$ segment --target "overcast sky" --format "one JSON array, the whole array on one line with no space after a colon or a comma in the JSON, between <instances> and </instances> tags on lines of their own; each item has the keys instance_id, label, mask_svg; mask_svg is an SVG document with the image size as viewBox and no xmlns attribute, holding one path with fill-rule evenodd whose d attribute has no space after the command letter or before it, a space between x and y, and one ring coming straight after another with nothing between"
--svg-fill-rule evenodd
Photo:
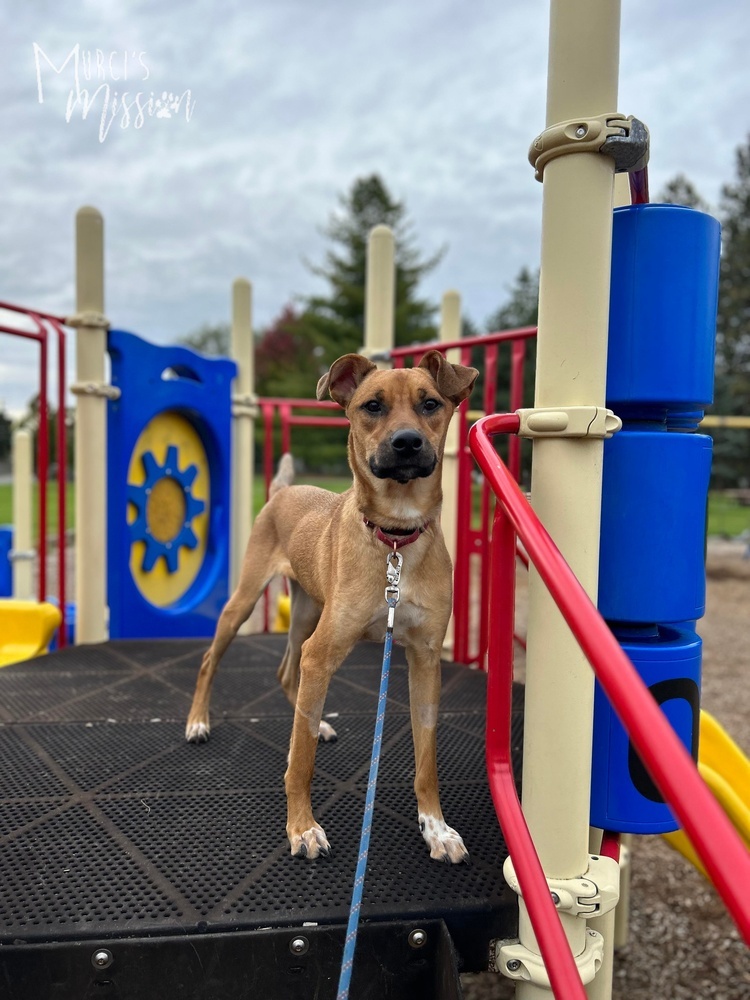
<instances>
[{"instance_id":1,"label":"overcast sky","mask_svg":"<svg viewBox=\"0 0 750 1000\"><path fill-rule=\"evenodd\" d=\"M73 231L76 208L95 204L106 217L106 310L113 324L165 343L208 323L228 320L232 278L243 274L254 283L256 325L265 325L299 296L323 290L304 262L321 262L327 244L321 233L341 194L359 177L377 171L408 211L418 247L426 257L446 245L445 257L421 288L435 302L447 287L461 291L465 313L480 325L504 300L520 267L538 265L542 192L527 161L528 145L544 125L548 3L541 0L474 1L418 0L359 5L341 0L256 0L252 2L93 0L66 5L54 0L11 5L5 0L0 76L3 147L0 157L0 298L64 314L74 306ZM717 203L721 185L734 177L734 151L750 131L750 16L740 0L623 0L619 112L639 116L652 130L651 194L679 171L688 175L708 202ZM15 412L35 390L35 349L0 335L0 402ZM74 46L78 48L79 85L99 92L97 110L127 90L130 103L171 93L183 99L171 116L119 112L82 118L80 105L65 113L70 93L76 91Z\"/></svg>"}]
</instances>

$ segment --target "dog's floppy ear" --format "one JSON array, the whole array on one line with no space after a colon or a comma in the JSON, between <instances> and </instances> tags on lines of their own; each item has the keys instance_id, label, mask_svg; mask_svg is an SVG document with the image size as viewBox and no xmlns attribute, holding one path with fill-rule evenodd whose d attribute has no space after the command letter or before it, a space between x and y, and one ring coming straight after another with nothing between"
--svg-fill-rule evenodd
<instances>
[{"instance_id":1,"label":"dog's floppy ear","mask_svg":"<svg viewBox=\"0 0 750 1000\"><path fill-rule=\"evenodd\" d=\"M360 354L347 354L337 359L333 364L328 372L322 376L317 385L316 396L318 400L325 398L326 392L330 393L331 397L343 407L347 405L357 387L366 376L378 366Z\"/></svg>"},{"instance_id":2,"label":"dog's floppy ear","mask_svg":"<svg viewBox=\"0 0 750 1000\"><path fill-rule=\"evenodd\" d=\"M429 350L420 361L419 367L425 368L434 379L441 394L457 406L462 401L469 396L479 373L477 369L456 364L452 364L447 361L441 352L434 350Z\"/></svg>"}]
</instances>

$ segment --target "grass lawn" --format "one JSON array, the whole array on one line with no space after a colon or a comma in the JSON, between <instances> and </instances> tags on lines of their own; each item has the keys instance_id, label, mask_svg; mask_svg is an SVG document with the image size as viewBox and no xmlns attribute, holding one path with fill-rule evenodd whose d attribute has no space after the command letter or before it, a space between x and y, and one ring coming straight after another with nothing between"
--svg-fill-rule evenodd
<instances>
[{"instance_id":1,"label":"grass lawn","mask_svg":"<svg viewBox=\"0 0 750 1000\"><path fill-rule=\"evenodd\" d=\"M58 520L57 500L58 496L57 483L48 483L47 496L48 529L51 535L57 532ZM13 520L12 507L12 486L8 484L0 486L0 525L12 524ZM74 528L74 519L75 489L74 484L68 482L66 490L66 528L70 529ZM38 516L38 484L34 483L32 492L33 512L33 524L36 524Z\"/></svg>"},{"instance_id":2,"label":"grass lawn","mask_svg":"<svg viewBox=\"0 0 750 1000\"><path fill-rule=\"evenodd\" d=\"M709 496L708 527L709 534L733 537L750 530L750 506L742 505L735 499L718 492L712 492Z\"/></svg>"},{"instance_id":3,"label":"grass lawn","mask_svg":"<svg viewBox=\"0 0 750 1000\"><path fill-rule=\"evenodd\" d=\"M742 506L736 500L718 492L712 492L709 497L708 528L709 534L733 537L750 530L750 506ZM297 480L337 492L342 492L349 487L351 480L347 477L321 477L307 476ZM12 485L0 485L0 524L12 524ZM57 483L50 483L48 489L48 522L50 533L54 534L57 530ZM74 525L75 484L67 484L67 528L72 529ZM256 476L254 483L254 509L256 514L265 501L265 487L262 477ZM35 483L34 492L34 517L36 520L38 508L38 489Z\"/></svg>"},{"instance_id":4,"label":"grass lawn","mask_svg":"<svg viewBox=\"0 0 750 1000\"><path fill-rule=\"evenodd\" d=\"M304 484L313 485L337 493L344 492L351 484L351 477L325 477L306 475L295 478L295 484ZM253 498L254 514L258 512L265 502L265 483L262 476L256 476L253 485Z\"/></svg>"}]
</instances>

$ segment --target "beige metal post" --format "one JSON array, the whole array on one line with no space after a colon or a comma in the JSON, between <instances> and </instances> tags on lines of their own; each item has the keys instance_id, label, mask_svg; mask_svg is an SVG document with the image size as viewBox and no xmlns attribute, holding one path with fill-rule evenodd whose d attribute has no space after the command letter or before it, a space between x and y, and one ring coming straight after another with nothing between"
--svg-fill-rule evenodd
<instances>
[{"instance_id":1,"label":"beige metal post","mask_svg":"<svg viewBox=\"0 0 750 1000\"><path fill-rule=\"evenodd\" d=\"M600 916L591 918L588 922L588 927L601 935L603 943L602 963L593 981L588 984L587 989L588 1000L611 1000L614 968L614 955L616 936L616 908L611 908ZM590 850L593 855L598 855L601 849L602 833L599 829L592 828L590 832ZM622 866L617 870L620 877L618 887L621 899L622 888L621 884Z\"/></svg>"},{"instance_id":2,"label":"beige metal post","mask_svg":"<svg viewBox=\"0 0 750 1000\"><path fill-rule=\"evenodd\" d=\"M604 405L613 195L613 162L596 152L557 156L545 165L544 180L539 323L535 406ZM592 672L535 572L530 576L523 790L525 813L547 876L562 879L579 877L587 871L593 689ZM575 118L616 112L619 47L619 0L552 0L546 126ZM587 590L595 599L597 588L601 489L602 441L595 439L539 439L534 442L531 503ZM582 954L586 944L586 922L578 916L561 915L574 955ZM533 951L539 952L523 902L520 914L520 942ZM527 983L519 985L517 995L524 1000L550 996L547 989Z\"/></svg>"},{"instance_id":3,"label":"beige metal post","mask_svg":"<svg viewBox=\"0 0 750 1000\"><path fill-rule=\"evenodd\" d=\"M374 227L369 236L368 243L366 275L365 319L365 340L363 352L368 357L387 354L394 345L395 277L395 262L394 237L392 231L385 225L381 224ZM376 361L379 368L386 369L391 367L390 361L381 359Z\"/></svg>"},{"instance_id":4,"label":"beige metal post","mask_svg":"<svg viewBox=\"0 0 750 1000\"><path fill-rule=\"evenodd\" d=\"M36 556L33 544L32 525L33 462L32 435L29 430L21 429L13 432L12 445L12 465L13 487L12 513L13 521L13 549L11 553L12 569L12 588L14 598L21 600L34 600L33 573L34 560Z\"/></svg>"},{"instance_id":5,"label":"beige metal post","mask_svg":"<svg viewBox=\"0 0 750 1000\"><path fill-rule=\"evenodd\" d=\"M257 410L254 373L254 347L252 327L252 284L244 278L238 278L233 283L232 300L231 354L238 366L233 395L233 443L232 474L233 492L231 589L236 588L242 560L253 521L254 427ZM250 625L247 621L240 629L241 634L245 634Z\"/></svg>"},{"instance_id":6,"label":"beige metal post","mask_svg":"<svg viewBox=\"0 0 750 1000\"><path fill-rule=\"evenodd\" d=\"M455 568L458 542L458 477L459 453L458 417L454 415L448 430L445 444L443 470L443 501L441 525L448 551ZM439 336L441 342L452 342L461 338L461 302L459 293L451 290L445 292L442 297ZM443 657L451 660L453 656L453 637L454 623L452 615L443 646ZM460 363L460 350L454 349L446 353L446 359L452 363Z\"/></svg>"},{"instance_id":7,"label":"beige metal post","mask_svg":"<svg viewBox=\"0 0 750 1000\"><path fill-rule=\"evenodd\" d=\"M76 509L76 600L77 610L76 639L78 643L93 643L108 639L108 613L106 591L106 490L107 468L106 432L106 399L115 394L105 381L106 336L109 324L104 314L104 264L103 219L99 211L91 207L82 207L76 215L76 315L68 321L77 328L76 347L77 383L70 388L77 397L75 443Z\"/></svg>"},{"instance_id":8,"label":"beige metal post","mask_svg":"<svg viewBox=\"0 0 750 1000\"><path fill-rule=\"evenodd\" d=\"M623 948L628 944L630 919L630 891L632 871L632 846L633 836L629 834L624 834L621 840L620 855L620 897L615 913L614 946L615 950Z\"/></svg>"}]
</instances>

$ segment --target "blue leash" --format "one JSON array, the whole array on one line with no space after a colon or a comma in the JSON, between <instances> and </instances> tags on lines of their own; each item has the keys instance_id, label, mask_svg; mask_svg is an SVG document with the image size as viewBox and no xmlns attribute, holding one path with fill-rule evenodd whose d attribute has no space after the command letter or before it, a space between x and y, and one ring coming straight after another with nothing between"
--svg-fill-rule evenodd
<instances>
[{"instance_id":1,"label":"blue leash","mask_svg":"<svg viewBox=\"0 0 750 1000\"><path fill-rule=\"evenodd\" d=\"M394 548L387 557L387 573L388 585L385 591L386 602L389 609L384 649L377 714L374 733L372 753L356 870L341 968L336 1000L348 1000L353 967L359 918L363 894L373 817L375 796L381 749L392 648L395 611L399 598L398 586L403 558Z\"/></svg>"}]
</instances>

